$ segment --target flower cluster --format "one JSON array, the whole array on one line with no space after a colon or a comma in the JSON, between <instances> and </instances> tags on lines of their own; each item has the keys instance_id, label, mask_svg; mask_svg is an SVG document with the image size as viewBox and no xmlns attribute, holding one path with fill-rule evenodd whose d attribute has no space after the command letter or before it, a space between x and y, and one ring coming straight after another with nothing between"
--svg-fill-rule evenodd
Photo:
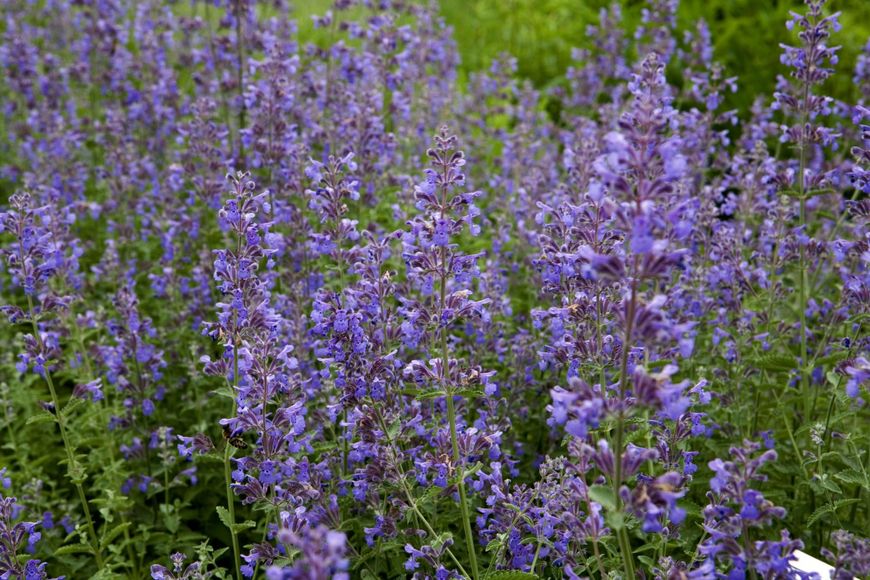
<instances>
[{"instance_id":1,"label":"flower cluster","mask_svg":"<svg viewBox=\"0 0 870 580\"><path fill-rule=\"evenodd\" d=\"M854 45L859 13L832 14L823 0L809 0L787 19L779 66L739 79L717 52L740 35L719 35L733 18L692 21L676 0L617 1L595 13L563 13L583 30L563 76L533 84L524 54L504 54L477 68L454 30L456 0L187 1L5 1L0 7L0 307L6 321L0 332L0 488L17 492L0 496L0 578L109 577L172 579L521 578L775 579L791 577L797 549L830 561L838 578L867 575L870 354L870 44Z\"/></svg>"}]
</instances>

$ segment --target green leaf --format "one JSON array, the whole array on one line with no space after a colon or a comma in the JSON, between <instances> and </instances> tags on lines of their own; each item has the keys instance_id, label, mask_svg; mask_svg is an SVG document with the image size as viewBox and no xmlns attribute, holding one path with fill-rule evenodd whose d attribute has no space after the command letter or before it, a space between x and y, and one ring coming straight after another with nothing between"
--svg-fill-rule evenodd
<instances>
[{"instance_id":1,"label":"green leaf","mask_svg":"<svg viewBox=\"0 0 870 580\"><path fill-rule=\"evenodd\" d=\"M497 537L490 541L487 545L485 549L486 552L490 552L500 547L504 541L504 537ZM499 534L499 536L504 536L504 534Z\"/></svg>"},{"instance_id":2,"label":"green leaf","mask_svg":"<svg viewBox=\"0 0 870 580\"><path fill-rule=\"evenodd\" d=\"M793 356L769 354L756 358L753 362L755 366L763 370L774 371L788 371L799 367L796 360Z\"/></svg>"},{"instance_id":3,"label":"green leaf","mask_svg":"<svg viewBox=\"0 0 870 580\"><path fill-rule=\"evenodd\" d=\"M160 506L160 511L163 517L164 526L171 534L175 534L179 529L181 521L173 506L164 504Z\"/></svg>"},{"instance_id":4,"label":"green leaf","mask_svg":"<svg viewBox=\"0 0 870 580\"><path fill-rule=\"evenodd\" d=\"M218 514L220 521L229 529L233 530L233 524L229 513L227 509L223 506L216 506L216 510Z\"/></svg>"},{"instance_id":5,"label":"green leaf","mask_svg":"<svg viewBox=\"0 0 870 580\"><path fill-rule=\"evenodd\" d=\"M232 524L229 512L224 506L216 506L216 510L222 523L229 529L237 534L244 530L256 527L256 523L252 521L248 521Z\"/></svg>"},{"instance_id":6,"label":"green leaf","mask_svg":"<svg viewBox=\"0 0 870 580\"><path fill-rule=\"evenodd\" d=\"M606 523L615 531L619 531L625 527L625 517L622 511L611 511L606 514L605 519Z\"/></svg>"},{"instance_id":7,"label":"green leaf","mask_svg":"<svg viewBox=\"0 0 870 580\"><path fill-rule=\"evenodd\" d=\"M466 388L462 389L459 389L453 392L453 395L463 397L461 398L472 400L477 398L481 398L485 396L485 391L481 388Z\"/></svg>"},{"instance_id":8,"label":"green leaf","mask_svg":"<svg viewBox=\"0 0 870 580\"><path fill-rule=\"evenodd\" d=\"M865 489L870 490L870 484L864 474L858 472L854 470L847 470L834 474L834 477L844 483L858 485Z\"/></svg>"},{"instance_id":9,"label":"green leaf","mask_svg":"<svg viewBox=\"0 0 870 580\"><path fill-rule=\"evenodd\" d=\"M213 390L213 394L226 398L233 399L235 398L235 394L232 388L227 386L226 386Z\"/></svg>"},{"instance_id":10,"label":"green leaf","mask_svg":"<svg viewBox=\"0 0 870 580\"><path fill-rule=\"evenodd\" d=\"M54 551L54 556L83 553L93 553L92 549L90 545L81 543L66 546L62 546Z\"/></svg>"},{"instance_id":11,"label":"green leaf","mask_svg":"<svg viewBox=\"0 0 870 580\"><path fill-rule=\"evenodd\" d=\"M428 389L424 391L420 391L415 395L416 400L420 401L443 397L445 396L444 390L439 389Z\"/></svg>"},{"instance_id":12,"label":"green leaf","mask_svg":"<svg viewBox=\"0 0 870 580\"><path fill-rule=\"evenodd\" d=\"M820 480L820 484L825 490L841 495L843 494L843 490L833 481L826 476Z\"/></svg>"},{"instance_id":13,"label":"green leaf","mask_svg":"<svg viewBox=\"0 0 870 580\"><path fill-rule=\"evenodd\" d=\"M534 580L540 578L536 574L515 570L503 570L494 572L485 576L486 580Z\"/></svg>"},{"instance_id":14,"label":"green leaf","mask_svg":"<svg viewBox=\"0 0 870 580\"><path fill-rule=\"evenodd\" d=\"M612 488L601 485L592 485L589 489L589 497L609 510L616 510L616 499Z\"/></svg>"},{"instance_id":15,"label":"green leaf","mask_svg":"<svg viewBox=\"0 0 870 580\"><path fill-rule=\"evenodd\" d=\"M453 541L453 535L449 532L443 532L434 537L431 544L433 548L439 549L446 544Z\"/></svg>"},{"instance_id":16,"label":"green leaf","mask_svg":"<svg viewBox=\"0 0 870 580\"><path fill-rule=\"evenodd\" d=\"M42 411L38 413L29 417L26 422L28 425L37 423L56 422L56 418L54 414L46 411Z\"/></svg>"},{"instance_id":17,"label":"green leaf","mask_svg":"<svg viewBox=\"0 0 870 580\"><path fill-rule=\"evenodd\" d=\"M811 515L807 521L807 528L811 527L824 516L828 514L834 513L841 508L858 502L861 500L857 498L849 498L847 499L842 499L837 501L832 504L828 504L819 508Z\"/></svg>"},{"instance_id":18,"label":"green leaf","mask_svg":"<svg viewBox=\"0 0 870 580\"><path fill-rule=\"evenodd\" d=\"M110 530L105 534L100 542L100 546L101 550L105 550L117 537L130 527L130 522L125 522L116 526Z\"/></svg>"},{"instance_id":19,"label":"green leaf","mask_svg":"<svg viewBox=\"0 0 870 580\"><path fill-rule=\"evenodd\" d=\"M222 453L210 452L195 456L195 461L198 463L205 463L224 464L224 458Z\"/></svg>"},{"instance_id":20,"label":"green leaf","mask_svg":"<svg viewBox=\"0 0 870 580\"><path fill-rule=\"evenodd\" d=\"M62 413L64 417L69 417L75 409L79 407L84 404L84 399L75 396L70 398L66 405L62 408Z\"/></svg>"},{"instance_id":21,"label":"green leaf","mask_svg":"<svg viewBox=\"0 0 870 580\"><path fill-rule=\"evenodd\" d=\"M678 506L685 510L688 515L699 517L703 517L702 512L702 507L696 503L689 501L678 501Z\"/></svg>"},{"instance_id":22,"label":"green leaf","mask_svg":"<svg viewBox=\"0 0 870 580\"><path fill-rule=\"evenodd\" d=\"M235 524L234 530L237 534L247 529L255 528L257 524L253 521L247 520L247 521Z\"/></svg>"}]
</instances>

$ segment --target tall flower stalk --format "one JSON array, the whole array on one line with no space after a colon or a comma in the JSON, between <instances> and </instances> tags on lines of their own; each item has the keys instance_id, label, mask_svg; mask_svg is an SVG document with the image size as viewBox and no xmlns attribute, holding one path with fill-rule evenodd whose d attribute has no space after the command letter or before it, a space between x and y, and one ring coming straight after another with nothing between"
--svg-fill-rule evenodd
<instances>
[{"instance_id":1,"label":"tall flower stalk","mask_svg":"<svg viewBox=\"0 0 870 580\"><path fill-rule=\"evenodd\" d=\"M443 126L435 138L435 146L426 152L432 163L424 181L415 187L415 196L420 213L409 223L410 229L403 236L405 258L409 274L419 286L424 301L418 306L426 315L416 319L426 326L422 331L434 329L434 340L431 349L435 357L427 365L419 360L411 361L404 373L418 382L436 382L445 401L452 456L452 474L456 481L468 556L473 579L479 577L477 558L465 481L466 458L460 452L455 398L468 395L456 381L465 374L459 361L450 358L449 334L452 326L465 317L481 314L488 300L470 301L470 284L477 270L476 263L481 254L463 254L455 240L466 225L474 236L480 229L473 219L480 214L474 203L480 192L453 192L464 185L465 154L457 148L457 139ZM471 384L485 382L486 376L475 370Z\"/></svg>"},{"instance_id":2,"label":"tall flower stalk","mask_svg":"<svg viewBox=\"0 0 870 580\"><path fill-rule=\"evenodd\" d=\"M800 359L799 374L804 403L804 420L811 420L812 398L810 391L811 373L807 316L809 283L808 276L807 247L812 240L808 228L807 203L809 198L822 192L830 178L822 171L809 171L809 156L818 148L832 145L838 135L832 130L819 124L817 118L830 112L832 99L814 93L814 88L825 82L834 72L829 66L836 65L839 47L827 47L831 31L839 30L838 13L827 17L822 16L825 0L807 0L808 11L805 15L794 13L786 26L792 31L797 24L801 46L782 45L783 51L780 62L792 68L791 75L797 81L796 85L775 93L775 106L793 117L794 124L782 126L781 142L794 144L799 154L797 173L794 178L794 194L799 199L798 225L795 235L798 248L798 309L800 328Z\"/></svg>"},{"instance_id":3,"label":"tall flower stalk","mask_svg":"<svg viewBox=\"0 0 870 580\"><path fill-rule=\"evenodd\" d=\"M34 371L43 378L50 392L53 418L59 429L67 459L67 473L75 487L85 518L92 551L98 567L103 568L103 558L90 509L83 485L87 477L84 468L76 456L76 451L68 435L65 413L52 378L52 371L60 354L57 345L49 345L43 338L39 325L40 319L54 312L68 308L71 297L54 295L49 286L50 279L63 267L64 254L51 232L42 221L51 221L44 209L33 207L33 199L27 192L13 194L10 198L11 209L0 216L1 227L15 236L15 245L2 251L16 284L24 289L27 305L26 313L13 306L2 307L12 323L27 322L31 323L32 333L24 336L26 352L22 357L26 367L31 364ZM39 311L34 304L34 297L39 300Z\"/></svg>"},{"instance_id":4,"label":"tall flower stalk","mask_svg":"<svg viewBox=\"0 0 870 580\"><path fill-rule=\"evenodd\" d=\"M233 403L230 417L236 418L240 393L240 348L244 340L264 321L260 309L262 297L256 271L265 251L259 244L260 236L259 226L255 220L258 210L265 202L266 193L254 195L254 184L244 172L226 176L233 186L233 195L219 211L219 219L222 229L232 235L235 242L234 249L215 250L214 276L224 300L217 304L218 322L206 323L204 331L220 342L224 350L223 358L217 363L205 358L207 374L221 374L227 378ZM233 491L232 463L236 447L232 443L232 430L226 438L223 458L227 508L235 568L234 575L239 576L241 565L240 549L235 519L235 495Z\"/></svg>"}]
</instances>

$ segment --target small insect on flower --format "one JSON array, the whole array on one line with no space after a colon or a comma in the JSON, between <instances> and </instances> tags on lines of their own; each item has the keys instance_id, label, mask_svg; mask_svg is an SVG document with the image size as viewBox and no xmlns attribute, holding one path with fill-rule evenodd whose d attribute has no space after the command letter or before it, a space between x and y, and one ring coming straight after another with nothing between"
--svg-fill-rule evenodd
<instances>
[{"instance_id":1,"label":"small insect on flower","mask_svg":"<svg viewBox=\"0 0 870 580\"><path fill-rule=\"evenodd\" d=\"M244 449L248 448L248 444L241 436L237 435L233 435L232 431L229 425L224 424L222 428L223 436L227 443L239 449Z\"/></svg>"}]
</instances>

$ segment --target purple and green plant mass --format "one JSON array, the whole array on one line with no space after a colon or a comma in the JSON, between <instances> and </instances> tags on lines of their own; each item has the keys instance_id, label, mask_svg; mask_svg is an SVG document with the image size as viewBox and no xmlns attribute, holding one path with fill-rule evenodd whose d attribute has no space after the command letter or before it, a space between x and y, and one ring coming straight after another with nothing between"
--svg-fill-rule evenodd
<instances>
[{"instance_id":1,"label":"purple and green plant mass","mask_svg":"<svg viewBox=\"0 0 870 580\"><path fill-rule=\"evenodd\" d=\"M385 0L229 0L7 0L0 4L0 417L0 580L96 578L326 580L393 578L495 580L550 578L697 580L870 578L870 39L849 33L850 24L870 15L845 0L791 2L780 43L757 49L781 54L766 90L746 89L719 57L730 45L713 43L723 17L710 7L712 25L687 18L676 0L616 3L603 7L573 50L570 65L548 83L532 83L508 50L482 68L466 67L459 30L444 18L452 2ZM798 549L833 565L827 576L793 567Z\"/></svg>"}]
</instances>

